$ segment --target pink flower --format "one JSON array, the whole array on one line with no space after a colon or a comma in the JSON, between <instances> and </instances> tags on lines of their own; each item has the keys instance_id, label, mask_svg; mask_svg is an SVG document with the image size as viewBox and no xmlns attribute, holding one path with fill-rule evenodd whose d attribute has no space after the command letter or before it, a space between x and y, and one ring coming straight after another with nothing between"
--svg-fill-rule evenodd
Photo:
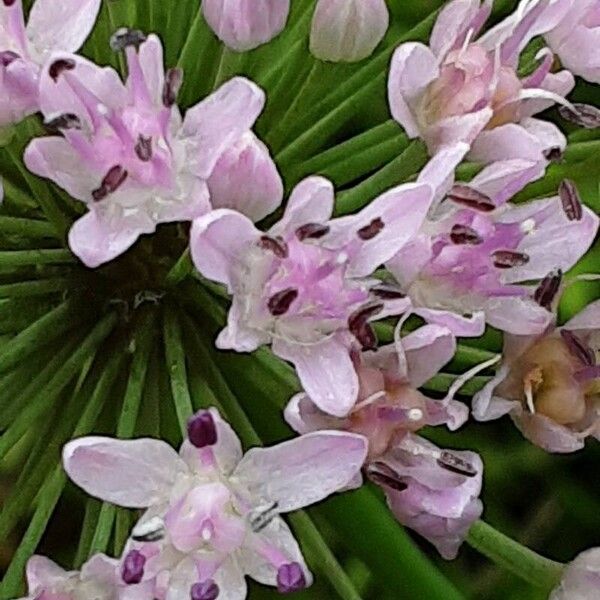
<instances>
[{"instance_id":1,"label":"pink flower","mask_svg":"<svg viewBox=\"0 0 600 600\"><path fill-rule=\"evenodd\" d=\"M570 563L565 568L560 585L554 589L548 600L595 600L598 596L600 588L600 548L592 548L581 553Z\"/></svg>"},{"instance_id":2,"label":"pink flower","mask_svg":"<svg viewBox=\"0 0 600 600\"><path fill-rule=\"evenodd\" d=\"M85 563L80 571L66 571L50 560L42 556L34 556L28 560L26 572L28 587L28 596L21 600L81 600L85 599L104 600L151 600L155 598L153 582L147 582L137 585L126 585L120 575L119 562L102 554L96 554Z\"/></svg>"},{"instance_id":3,"label":"pink flower","mask_svg":"<svg viewBox=\"0 0 600 600\"><path fill-rule=\"evenodd\" d=\"M490 13L492 1L453 0L441 12L432 33L429 47L413 42L400 45L393 56L388 85L390 107L394 118L403 126L409 136L423 138L432 154L445 144L463 141L471 144L470 159L487 163L506 159L523 158L538 161L551 150L564 149L567 140L554 125L530 117L557 102L565 103L563 98L574 86L573 76L567 71L550 73L553 59L550 51L540 53L540 64L536 71L525 79L519 79L516 70L520 52L531 38L551 29L564 13L564 0L522 1L515 13L479 39L475 39Z\"/></svg>"},{"instance_id":4,"label":"pink flower","mask_svg":"<svg viewBox=\"0 0 600 600\"><path fill-rule=\"evenodd\" d=\"M270 41L284 29L290 9L290 0L254 0L250 2L243 0L202 0L202 11L207 22L216 35L230 48L238 52L250 50Z\"/></svg>"},{"instance_id":5,"label":"pink flower","mask_svg":"<svg viewBox=\"0 0 600 600\"><path fill-rule=\"evenodd\" d=\"M242 210L254 219L261 219L282 201L283 185L267 149L250 130L264 106L264 93L250 81L237 77L226 83L210 96L188 110L183 121L175 103L182 73L175 68L164 72L162 45L154 34L145 39L141 32L121 30L111 39L114 49L125 48L130 75L124 85L112 68L102 68L84 59L72 55L54 53L41 75L40 94L41 109L48 124L63 135L34 139L26 149L25 162L34 173L53 180L75 198L87 204L89 212L75 223L69 234L70 249L92 268L115 258L129 248L140 235L153 232L159 223L190 220L210 210L212 204Z\"/></svg>"},{"instance_id":6,"label":"pink flower","mask_svg":"<svg viewBox=\"0 0 600 600\"><path fill-rule=\"evenodd\" d=\"M583 448L585 437L592 436L600 440L600 366L597 361L600 347L600 300L591 304L562 327L551 326L543 334L535 336L504 336L504 361L495 378L473 399L473 414L478 420L487 421L509 414L517 426L530 441L550 452L572 452ZM537 295L556 295L559 283L547 280Z\"/></svg>"},{"instance_id":7,"label":"pink flower","mask_svg":"<svg viewBox=\"0 0 600 600\"><path fill-rule=\"evenodd\" d=\"M51 53L56 51L75 52L80 48L94 26L100 6L100 0L64 0L59 3L49 0L36 0L30 12L27 25L25 25L21 0L4 0L0 5L0 127L16 122L38 110L38 83L41 67Z\"/></svg>"},{"instance_id":8,"label":"pink flower","mask_svg":"<svg viewBox=\"0 0 600 600\"><path fill-rule=\"evenodd\" d=\"M600 83L600 60L597 56L597 50L600 39L600 2L596 0L564 0L565 4L569 5L569 9L556 27L546 33L544 37L552 51L559 57L562 64L576 75L580 76L593 83Z\"/></svg>"},{"instance_id":9,"label":"pink flower","mask_svg":"<svg viewBox=\"0 0 600 600\"><path fill-rule=\"evenodd\" d=\"M310 41L310 50L315 57L325 61L340 62L354 62L359 61L371 55L386 33L389 25L389 14L385 0L318 0L312 22Z\"/></svg>"},{"instance_id":10,"label":"pink flower","mask_svg":"<svg viewBox=\"0 0 600 600\"><path fill-rule=\"evenodd\" d=\"M64 467L71 478L89 494L121 506L147 509L135 528L121 564L129 580L140 583L149 582L163 586L166 600L188 598L193 587L197 597L220 590L227 598L246 598L245 573L263 584L277 585L280 590L292 591L309 585L311 578L294 537L279 515L319 501L347 485L360 470L366 456L366 440L358 435L333 431L309 434L270 448L253 448L244 455L236 435L214 408L196 414L188 424L188 436L178 454L166 442L150 439L124 440L96 437L81 438L66 444L63 454Z\"/></svg>"},{"instance_id":11,"label":"pink flower","mask_svg":"<svg viewBox=\"0 0 600 600\"><path fill-rule=\"evenodd\" d=\"M372 319L402 312L408 305L402 294L370 276L381 265L392 257L418 231L434 198L434 186L423 183L411 183L394 188L376 199L358 214L331 220L334 202L334 188L327 179L311 177L301 182L292 193L282 219L266 233L260 232L245 216L230 210L218 210L195 220L191 231L191 250L195 266L203 276L226 285L233 298L227 326L217 339L218 348L248 352L271 342L274 353L294 364L304 387L320 408L335 416L345 416L356 401L358 391L358 378L347 350L357 341L364 347L373 347L377 341L369 323ZM453 170L464 154L464 148L450 148L436 159L434 167L442 177Z\"/></svg>"},{"instance_id":12,"label":"pink flower","mask_svg":"<svg viewBox=\"0 0 600 600\"><path fill-rule=\"evenodd\" d=\"M364 435L369 440L369 452L365 469L368 477L385 490L391 509L401 523L415 530L433 543L445 558L454 558L471 524L481 515L482 506L478 498L481 487L482 463L475 453L440 450L414 433L427 425L446 424L452 431L467 421L468 411L466 406L449 398L445 401L431 400L416 389L431 378L453 357L456 347L455 339L449 330L435 325L425 325L394 344L354 356L360 383L359 399L346 418L334 418L321 411L307 393L295 395L285 409L285 417L289 424L300 433L335 428ZM360 485L361 479L357 477L352 486Z\"/></svg>"},{"instance_id":13,"label":"pink flower","mask_svg":"<svg viewBox=\"0 0 600 600\"><path fill-rule=\"evenodd\" d=\"M569 270L590 247L598 230L598 217L581 203L575 190L568 198L563 195L515 206L507 203L508 199L543 171L543 164L521 160L513 160L493 164L486 168L467 185L455 185L441 203L434 208L418 234L386 265L413 303L413 311L429 322L444 325L460 336L477 336L482 334L486 322L501 330L519 335L539 334L545 330L552 318L551 313L534 301L532 288L527 282L543 279L551 270ZM428 174L422 175L421 180L427 180Z\"/></svg>"}]
</instances>

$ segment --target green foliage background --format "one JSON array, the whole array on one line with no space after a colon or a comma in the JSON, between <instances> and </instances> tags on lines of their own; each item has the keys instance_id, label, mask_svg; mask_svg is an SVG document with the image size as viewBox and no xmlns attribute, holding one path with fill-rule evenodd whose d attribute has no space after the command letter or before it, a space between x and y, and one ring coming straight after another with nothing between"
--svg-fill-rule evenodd
<instances>
[{"instance_id":1,"label":"green foliage background","mask_svg":"<svg viewBox=\"0 0 600 600\"><path fill-rule=\"evenodd\" d=\"M291 369L263 349L248 357L216 351L212 339L223 323L227 305L222 290L188 274L185 258L172 270L185 246L186 226L166 226L111 265L92 272L83 268L66 249L64 236L71 222L84 209L58 188L27 173L20 158L28 138L45 133L37 116L2 134L0 169L7 197L0 211L0 493L0 567L5 573L0 598L12 598L22 593L22 569L33 551L47 554L65 566L79 566L92 551L119 552L135 515L88 498L67 481L59 466L60 447L73 436L99 431L124 437L151 435L179 444L182 424L193 409L216 404L249 446L289 437L280 409L299 386ZM427 159L421 142L409 142L389 116L385 91L387 67L392 50L402 41L427 38L440 0L389 0L393 25L375 55L356 65L319 64L308 54L308 32L313 0L293 0L290 22L284 34L268 45L241 56L225 49L209 31L199 12L199 0L104 0L100 20L82 52L98 62L123 69L121 57L110 52L107 41L114 30L125 25L160 34L166 49L166 65L184 67L185 79L179 102L185 109L235 73L246 74L266 89L269 102L256 130L272 149L288 188L309 173L321 173L337 183L339 213L354 211L390 186L412 179ZM446 563L426 543L401 528L389 514L377 489L368 487L342 495L290 518L316 578L316 584L297 598L456 600L462 598L534 600L545 596L487 561L465 545L457 561ZM596 442L573 456L550 456L524 441L507 419L491 424L469 424L456 434L434 429L425 434L443 446L479 450L485 461L484 518L499 529L555 560L568 561L584 548L600 544L600 506L596 482L600 448ZM521 200L553 194L564 175L576 181L587 205L600 210L598 157L600 131L572 131L565 161L550 168L546 177L523 191ZM442 393L454 376L500 349L500 335L490 330L482 340L467 342L446 371L426 386L432 393ZM600 295L598 283L579 283L570 290L560 307L563 320ZM575 270L600 274L600 247L598 243ZM598 87L579 82L574 98L599 105ZM494 20L507 13L516 3L510 0L495 1ZM251 599L276 597L275 592L252 585ZM460 167L465 178L475 173L473 166ZM469 393L484 380L480 377L464 391Z\"/></svg>"}]
</instances>

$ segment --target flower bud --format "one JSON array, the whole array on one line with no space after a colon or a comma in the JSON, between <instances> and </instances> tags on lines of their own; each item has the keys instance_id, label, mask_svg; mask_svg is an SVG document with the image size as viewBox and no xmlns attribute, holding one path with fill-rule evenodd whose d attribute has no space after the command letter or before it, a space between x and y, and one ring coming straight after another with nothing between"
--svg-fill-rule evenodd
<instances>
[{"instance_id":1,"label":"flower bud","mask_svg":"<svg viewBox=\"0 0 600 600\"><path fill-rule=\"evenodd\" d=\"M293 563L284 564L279 567L277 575L277 588L280 593L284 594L291 593L304 589L307 584L304 573L300 564L296 562L291 562Z\"/></svg>"},{"instance_id":2,"label":"flower bud","mask_svg":"<svg viewBox=\"0 0 600 600\"><path fill-rule=\"evenodd\" d=\"M290 0L254 0L250 2L243 0L202 0L202 10L207 23L217 36L230 48L238 52L250 50L270 41L282 31L286 23L290 7Z\"/></svg>"},{"instance_id":3,"label":"flower bud","mask_svg":"<svg viewBox=\"0 0 600 600\"><path fill-rule=\"evenodd\" d=\"M121 571L121 575L124 582L129 585L139 584L143 577L146 558L142 553L136 550L131 550L124 559Z\"/></svg>"},{"instance_id":4,"label":"flower bud","mask_svg":"<svg viewBox=\"0 0 600 600\"><path fill-rule=\"evenodd\" d=\"M321 60L336 62L354 62L362 60L370 55L383 38L387 30L389 22L389 15L385 0L318 0L313 18L310 39L310 49L313 55Z\"/></svg>"},{"instance_id":5,"label":"flower bud","mask_svg":"<svg viewBox=\"0 0 600 600\"><path fill-rule=\"evenodd\" d=\"M188 438L193 445L198 448L203 448L207 446L214 445L217 441L217 432L215 423L212 414L208 411L200 411L193 416L187 423Z\"/></svg>"}]
</instances>

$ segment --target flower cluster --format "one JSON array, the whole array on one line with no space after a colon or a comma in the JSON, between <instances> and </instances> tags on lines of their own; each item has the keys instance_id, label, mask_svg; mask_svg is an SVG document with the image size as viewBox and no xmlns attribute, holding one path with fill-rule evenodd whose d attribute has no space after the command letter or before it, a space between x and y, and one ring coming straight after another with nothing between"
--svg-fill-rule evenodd
<instances>
[{"instance_id":1,"label":"flower cluster","mask_svg":"<svg viewBox=\"0 0 600 600\"><path fill-rule=\"evenodd\" d=\"M593 303L562 327L557 324L557 304L569 271L590 248L599 230L598 216L584 205L573 182L565 180L551 197L517 204L516 194L541 176L567 145L556 124L532 117L553 105L586 128L600 125L595 109L567 101L577 75L600 82L593 46L600 21L600 4L593 0L523 0L509 17L480 36L493 4L488 0L452 0L440 13L428 44L405 42L394 52L388 82L390 113L411 138L424 139L431 159L414 181L388 189L355 214L336 217L333 183L317 175L304 178L291 192L279 219L266 229L254 225L282 205L285 188L269 150L252 130L265 105L265 93L250 80L236 76L182 114L176 101L184 76L177 68L164 70L161 39L130 28L116 31L110 41L113 51L125 54L127 78L75 54L93 27L100 0L59 3L37 0L25 28L20 0L4 0L0 8L1 126L39 111L52 134L32 140L23 154L27 169L56 183L88 210L70 229L69 246L87 267L95 268L118 257L163 222L191 222L189 251L200 276L225 287L232 300L226 325L215 342L219 349L250 353L263 346L294 366L303 389L286 406L283 417L299 436L269 448L242 449L236 434L215 408L200 411L189 420L187 436L178 453L163 440L85 437L66 444L62 458L67 475L88 494L119 506L143 510L119 560L96 554L78 571L65 571L42 556L31 558L28 567L29 600L205 600L246 598L246 575L285 594L308 587L312 577L293 534L280 515L320 501L334 493L361 486L364 478L382 488L395 518L433 543L444 558L454 558L473 523L480 517L483 462L477 453L437 447L425 437L424 427L444 425L453 432L468 420L470 410L454 397L463 382L499 362L497 374L474 398L472 415L482 422L508 414L529 441L553 453L582 449L586 436L600 438L600 302ZM318 0L313 19L310 48L322 60L355 61L370 55L386 33L389 17L384 0ZM246 51L272 39L285 27L290 0L260 0L260 8L241 1L202 0L203 16L216 35L235 51ZM419 390L456 355L456 337L480 337L488 324L504 333L504 353L457 378L444 399L429 397ZM562 598L582 586L583 557L571 566L553 597ZM531 40L541 35L546 42L528 76L520 75L519 57ZM376 321L395 318L393 342L379 346ZM464 158L484 167L471 181L457 180L456 170ZM566 69L554 71L557 56Z\"/></svg>"}]
</instances>

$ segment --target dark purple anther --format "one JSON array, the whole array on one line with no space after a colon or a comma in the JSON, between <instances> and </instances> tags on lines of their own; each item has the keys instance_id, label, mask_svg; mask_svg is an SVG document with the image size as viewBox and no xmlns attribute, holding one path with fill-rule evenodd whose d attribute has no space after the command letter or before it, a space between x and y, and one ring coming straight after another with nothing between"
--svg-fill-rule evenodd
<instances>
[{"instance_id":1,"label":"dark purple anther","mask_svg":"<svg viewBox=\"0 0 600 600\"><path fill-rule=\"evenodd\" d=\"M120 165L114 165L107 173L103 179L100 187L92 192L93 199L97 201L101 200L118 189L123 184L129 173Z\"/></svg>"},{"instance_id":2,"label":"dark purple anther","mask_svg":"<svg viewBox=\"0 0 600 600\"><path fill-rule=\"evenodd\" d=\"M380 299L385 300L397 300L405 298L407 296L396 286L385 284L381 284L370 289L370 293Z\"/></svg>"},{"instance_id":3,"label":"dark purple anther","mask_svg":"<svg viewBox=\"0 0 600 600\"><path fill-rule=\"evenodd\" d=\"M137 142L135 146L135 150L136 154L140 160L144 162L148 162L152 157L153 152L152 149L152 137L146 137L140 134Z\"/></svg>"},{"instance_id":4,"label":"dark purple anther","mask_svg":"<svg viewBox=\"0 0 600 600\"><path fill-rule=\"evenodd\" d=\"M212 414L208 410L196 413L188 422L187 425L188 440L197 448L202 448L216 444L218 438L216 426Z\"/></svg>"},{"instance_id":5,"label":"dark purple anther","mask_svg":"<svg viewBox=\"0 0 600 600\"><path fill-rule=\"evenodd\" d=\"M284 594L296 592L306 588L306 578L300 564L296 562L291 562L293 563L284 564L279 567L277 574L277 588L278 592Z\"/></svg>"},{"instance_id":6,"label":"dark purple anther","mask_svg":"<svg viewBox=\"0 0 600 600\"><path fill-rule=\"evenodd\" d=\"M263 249L271 252L280 259L284 259L288 257L289 251L287 243L280 237L271 237L264 234L260 239L258 243L259 247Z\"/></svg>"},{"instance_id":7,"label":"dark purple anther","mask_svg":"<svg viewBox=\"0 0 600 600\"><path fill-rule=\"evenodd\" d=\"M507 269L522 266L528 263L530 259L527 254L509 250L497 250L492 255L493 263L496 268L503 269Z\"/></svg>"},{"instance_id":8,"label":"dark purple anther","mask_svg":"<svg viewBox=\"0 0 600 600\"><path fill-rule=\"evenodd\" d=\"M72 129L81 129L82 126L81 121L78 116L72 113L66 113L58 116L52 119L45 121L44 125L49 129L55 131L65 130Z\"/></svg>"},{"instance_id":9,"label":"dark purple anther","mask_svg":"<svg viewBox=\"0 0 600 600\"><path fill-rule=\"evenodd\" d=\"M600 109L590 105L581 103L573 103L573 109L565 106L560 106L558 109L559 113L564 119L587 129L594 129L600 127Z\"/></svg>"},{"instance_id":10,"label":"dark purple anther","mask_svg":"<svg viewBox=\"0 0 600 600\"><path fill-rule=\"evenodd\" d=\"M447 196L448 199L456 203L481 212L492 212L496 207L490 197L482 193L467 185L462 184L458 184L453 186L453 187Z\"/></svg>"},{"instance_id":11,"label":"dark purple anther","mask_svg":"<svg viewBox=\"0 0 600 600\"><path fill-rule=\"evenodd\" d=\"M455 224L452 228L450 235L451 242L458 245L476 245L480 244L484 241L474 229L466 225Z\"/></svg>"},{"instance_id":12,"label":"dark purple anther","mask_svg":"<svg viewBox=\"0 0 600 600\"><path fill-rule=\"evenodd\" d=\"M449 451L442 451L440 456L437 461L437 464L441 467L449 471L468 477L473 477L477 475L477 470L470 464Z\"/></svg>"},{"instance_id":13,"label":"dark purple anther","mask_svg":"<svg viewBox=\"0 0 600 600\"><path fill-rule=\"evenodd\" d=\"M583 217L583 209L581 199L575 183L568 179L564 179L559 186L559 194L564 212L569 221L580 221Z\"/></svg>"},{"instance_id":14,"label":"dark purple anther","mask_svg":"<svg viewBox=\"0 0 600 600\"><path fill-rule=\"evenodd\" d=\"M330 227L326 225L317 223L308 223L296 229L296 235L299 240L302 241L306 239L318 239L324 236L330 231Z\"/></svg>"},{"instance_id":15,"label":"dark purple anther","mask_svg":"<svg viewBox=\"0 0 600 600\"><path fill-rule=\"evenodd\" d=\"M191 589L191 595L190 593L191 600L215 600L219 595L220 590L217 584L211 579L205 581L194 584Z\"/></svg>"},{"instance_id":16,"label":"dark purple anther","mask_svg":"<svg viewBox=\"0 0 600 600\"><path fill-rule=\"evenodd\" d=\"M58 78L63 72L75 69L76 65L75 61L71 59L58 59L52 63L49 67L49 76L54 80L52 81L57 82Z\"/></svg>"},{"instance_id":17,"label":"dark purple anther","mask_svg":"<svg viewBox=\"0 0 600 600\"><path fill-rule=\"evenodd\" d=\"M268 309L273 316L281 316L288 312L292 304L299 294L298 290L294 288L287 288L273 295L268 301Z\"/></svg>"},{"instance_id":18,"label":"dark purple anther","mask_svg":"<svg viewBox=\"0 0 600 600\"><path fill-rule=\"evenodd\" d=\"M122 564L121 573L122 579L126 584L131 585L140 583L143 577L146 558L142 553L136 550L131 550L126 556Z\"/></svg>"},{"instance_id":19,"label":"dark purple anther","mask_svg":"<svg viewBox=\"0 0 600 600\"><path fill-rule=\"evenodd\" d=\"M385 487L401 492L407 489L408 485L400 479L398 474L391 468L382 462L376 462L369 465L366 469L367 477L376 484Z\"/></svg>"},{"instance_id":20,"label":"dark purple anther","mask_svg":"<svg viewBox=\"0 0 600 600\"><path fill-rule=\"evenodd\" d=\"M183 73L182 69L176 68L172 68L166 71L162 97L163 105L166 107L172 107L175 103L183 81Z\"/></svg>"},{"instance_id":21,"label":"dark purple anther","mask_svg":"<svg viewBox=\"0 0 600 600\"><path fill-rule=\"evenodd\" d=\"M558 146L555 146L548 149L543 152L544 157L549 161L557 163L562 161L564 154L562 148Z\"/></svg>"},{"instance_id":22,"label":"dark purple anther","mask_svg":"<svg viewBox=\"0 0 600 600\"><path fill-rule=\"evenodd\" d=\"M536 289L533 297L537 304L548 310L551 310L552 304L559 291L562 280L562 271L558 269L548 274L545 278L544 278Z\"/></svg>"},{"instance_id":23,"label":"dark purple anther","mask_svg":"<svg viewBox=\"0 0 600 600\"><path fill-rule=\"evenodd\" d=\"M16 1L17 0L3 0L4 5L8 7L10 7L14 5Z\"/></svg>"},{"instance_id":24,"label":"dark purple anther","mask_svg":"<svg viewBox=\"0 0 600 600\"><path fill-rule=\"evenodd\" d=\"M0 52L0 65L5 67L9 65L21 56L15 52L10 50L7 50Z\"/></svg>"},{"instance_id":25,"label":"dark purple anther","mask_svg":"<svg viewBox=\"0 0 600 600\"><path fill-rule=\"evenodd\" d=\"M561 329L560 334L568 349L571 355L576 358L586 366L595 366L596 362L596 357L594 351L578 337L572 332L568 330Z\"/></svg>"},{"instance_id":26,"label":"dark purple anther","mask_svg":"<svg viewBox=\"0 0 600 600\"><path fill-rule=\"evenodd\" d=\"M125 28L120 28L111 37L109 41L110 48L115 52L123 51L126 47L133 46L137 47L146 40L146 36L142 31Z\"/></svg>"},{"instance_id":27,"label":"dark purple anther","mask_svg":"<svg viewBox=\"0 0 600 600\"><path fill-rule=\"evenodd\" d=\"M374 350L377 346L377 338L375 332L368 322L370 318L383 310L384 304L374 302L365 306L351 314L348 320L348 326L350 331L361 345L363 350Z\"/></svg>"},{"instance_id":28,"label":"dark purple anther","mask_svg":"<svg viewBox=\"0 0 600 600\"><path fill-rule=\"evenodd\" d=\"M380 217L374 219L367 225L361 228L357 231L358 237L363 240L366 241L370 240L377 236L384 228L384 223Z\"/></svg>"}]
</instances>

